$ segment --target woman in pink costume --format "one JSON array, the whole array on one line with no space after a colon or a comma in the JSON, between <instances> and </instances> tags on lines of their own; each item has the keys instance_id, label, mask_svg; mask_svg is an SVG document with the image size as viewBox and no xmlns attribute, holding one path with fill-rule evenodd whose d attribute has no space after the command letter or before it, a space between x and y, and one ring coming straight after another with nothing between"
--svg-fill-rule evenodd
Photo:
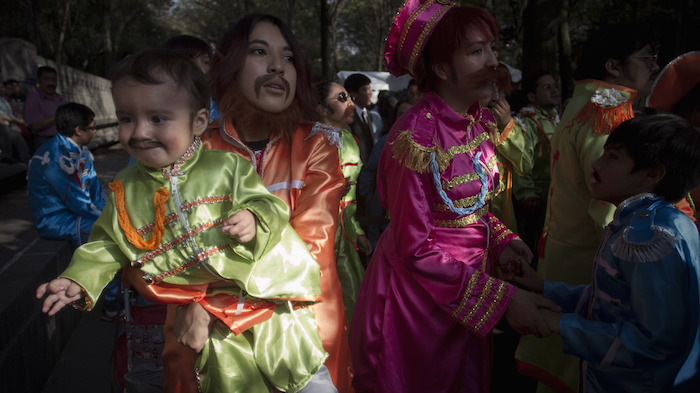
<instances>
[{"instance_id":1,"label":"woman in pink costume","mask_svg":"<svg viewBox=\"0 0 700 393\"><path fill-rule=\"evenodd\" d=\"M494 68L499 64L494 49L499 27L485 10L434 0L413 1L409 0L396 17L387 41L385 57L389 71L396 75L410 73L428 94L394 123L381 157L378 174L378 191L382 203L389 211L391 223L380 239L361 286L350 335L355 375L353 386L357 392L488 392L490 383L491 345L490 332L502 316L518 332L545 336L551 334L537 310L537 306L557 309L554 304L494 277L495 265L527 263L532 255L525 244L488 211L488 203L498 188L499 177L493 144L498 138L493 117L477 103L491 94Z\"/></svg>"}]
</instances>

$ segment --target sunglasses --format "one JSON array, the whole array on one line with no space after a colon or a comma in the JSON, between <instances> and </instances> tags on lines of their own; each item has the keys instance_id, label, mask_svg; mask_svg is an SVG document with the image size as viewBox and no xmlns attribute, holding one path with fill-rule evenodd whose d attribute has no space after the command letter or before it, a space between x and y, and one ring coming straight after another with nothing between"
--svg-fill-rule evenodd
<instances>
[{"instance_id":1,"label":"sunglasses","mask_svg":"<svg viewBox=\"0 0 700 393\"><path fill-rule=\"evenodd\" d=\"M343 103L347 101L349 98L348 94L345 92L340 92L337 96L336 98L339 102Z\"/></svg>"}]
</instances>

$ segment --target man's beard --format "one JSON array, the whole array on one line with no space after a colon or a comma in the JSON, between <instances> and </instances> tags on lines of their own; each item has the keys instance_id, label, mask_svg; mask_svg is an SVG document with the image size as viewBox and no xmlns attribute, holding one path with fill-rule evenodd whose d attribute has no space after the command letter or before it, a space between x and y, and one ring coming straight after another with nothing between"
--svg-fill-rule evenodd
<instances>
[{"instance_id":1,"label":"man's beard","mask_svg":"<svg viewBox=\"0 0 700 393\"><path fill-rule=\"evenodd\" d=\"M264 139L264 137L256 138L251 132L257 132L257 130L269 130L271 137L279 136L290 141L302 118L302 109L299 101L296 97L290 106L281 112L277 113L271 113L263 111L253 105L234 87L230 91L225 103L222 103L223 117L232 120L234 126L241 137L241 130L245 130L244 135L246 142L251 141L255 141Z\"/></svg>"}]
</instances>

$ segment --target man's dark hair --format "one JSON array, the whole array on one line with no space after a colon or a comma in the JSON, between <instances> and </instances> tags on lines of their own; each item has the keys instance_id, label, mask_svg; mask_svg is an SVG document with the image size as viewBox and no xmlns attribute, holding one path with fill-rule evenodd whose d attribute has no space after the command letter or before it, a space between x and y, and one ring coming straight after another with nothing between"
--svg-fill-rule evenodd
<instances>
[{"instance_id":1,"label":"man's dark hair","mask_svg":"<svg viewBox=\"0 0 700 393\"><path fill-rule=\"evenodd\" d=\"M3 83L6 88L8 88L12 87L13 84L18 83L19 83L19 81L15 79L8 79L9 80L5 80Z\"/></svg>"},{"instance_id":2,"label":"man's dark hair","mask_svg":"<svg viewBox=\"0 0 700 393\"><path fill-rule=\"evenodd\" d=\"M76 127L88 127L94 119L95 113L88 107L82 104L72 102L68 102L58 107L55 113L55 124L58 132L67 137L70 137L74 135Z\"/></svg>"},{"instance_id":3,"label":"man's dark hair","mask_svg":"<svg viewBox=\"0 0 700 393\"><path fill-rule=\"evenodd\" d=\"M148 85L155 85L162 84L167 82L160 73L163 73L180 87L185 89L189 96L192 114L197 113L201 108L210 109L210 98L207 79L197 65L180 52L168 49L152 49L128 56L118 63L112 76L113 83L123 78L129 77L140 83Z\"/></svg>"},{"instance_id":4,"label":"man's dark hair","mask_svg":"<svg viewBox=\"0 0 700 393\"><path fill-rule=\"evenodd\" d=\"M371 84L370 78L363 74L359 73L354 73L347 77L344 83L344 88L350 93L356 92L362 87Z\"/></svg>"},{"instance_id":5,"label":"man's dark hair","mask_svg":"<svg viewBox=\"0 0 700 393\"><path fill-rule=\"evenodd\" d=\"M57 72L53 67L47 66L42 66L37 69L37 78L41 78L42 75L46 73L50 73L57 74Z\"/></svg>"},{"instance_id":6,"label":"man's dark hair","mask_svg":"<svg viewBox=\"0 0 700 393\"><path fill-rule=\"evenodd\" d=\"M583 45L581 56L578 61L578 67L574 75L576 80L593 79L603 80L608 73L604 65L608 59L614 59L622 62L629 56L648 45L654 45L654 37L648 26L638 23L632 24L619 24L602 27L592 33Z\"/></svg>"},{"instance_id":7,"label":"man's dark hair","mask_svg":"<svg viewBox=\"0 0 700 393\"><path fill-rule=\"evenodd\" d=\"M525 75L522 81L521 88L522 92L527 95L529 93L535 93L538 86L538 82L540 78L546 75L553 75L549 72L544 70L537 70Z\"/></svg>"},{"instance_id":8,"label":"man's dark hair","mask_svg":"<svg viewBox=\"0 0 700 393\"><path fill-rule=\"evenodd\" d=\"M673 203L677 202L700 183L700 130L696 129L689 121L679 116L671 114L660 114L636 117L622 123L611 132L605 144L624 147L627 153L634 161L634 171L650 168L662 164L667 172L657 187L653 192L658 195Z\"/></svg>"}]
</instances>

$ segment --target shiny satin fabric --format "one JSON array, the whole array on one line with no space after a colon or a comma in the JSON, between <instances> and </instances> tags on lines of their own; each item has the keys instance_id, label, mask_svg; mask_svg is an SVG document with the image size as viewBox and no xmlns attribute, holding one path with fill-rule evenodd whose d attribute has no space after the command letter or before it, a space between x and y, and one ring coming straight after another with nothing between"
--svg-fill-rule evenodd
<instances>
[{"instance_id":1,"label":"shiny satin fabric","mask_svg":"<svg viewBox=\"0 0 700 393\"><path fill-rule=\"evenodd\" d=\"M453 111L437 96L431 93L411 108L392 128L380 160L378 187L381 203L389 208L390 225L382 235L364 277L356 305L350 337L352 348L362 348L352 353L356 373L354 384L356 392L487 392L489 388L491 360L490 332L506 310L515 291L514 287L491 276L495 259L515 236L483 207L470 214L460 215L447 209L439 195L426 162L434 151L449 157L440 173L440 188L459 207L473 206L478 200L482 182L475 176L474 157L481 151L480 165L488 169L488 198L499 182L493 147L488 135L489 126L494 126L491 115L476 106L469 112L478 119L475 123ZM402 132L411 132L407 150L402 150Z\"/></svg>"},{"instance_id":2,"label":"shiny satin fabric","mask_svg":"<svg viewBox=\"0 0 700 393\"><path fill-rule=\"evenodd\" d=\"M513 193L515 200L521 202L526 199L535 197L546 198L549 190L550 176L551 142L559 123L559 116L556 109L546 110L533 106L522 108L517 117L524 126L528 144L531 148L534 160L532 170L525 172L525 175L513 174Z\"/></svg>"},{"instance_id":3,"label":"shiny satin fabric","mask_svg":"<svg viewBox=\"0 0 700 393\"><path fill-rule=\"evenodd\" d=\"M210 337L211 345L222 351L237 351L235 340L229 337L261 324L274 327L260 331L266 334L276 334L275 341L250 333L246 340L265 340L274 359L256 358L248 361L262 365L272 363L290 371L287 382L278 374L272 382L285 389L296 389L297 385L311 378L323 363L325 356L313 315L307 311L291 312L292 320L284 315L287 300L312 302L320 299L320 269L307 248L288 223L287 207L282 201L268 193L250 164L237 155L219 151L203 151L196 139L192 149L169 171L148 168L140 164L133 165L116 175L124 186L125 211L138 236L148 237L154 226L154 209L151 202L156 189L164 188L170 192L165 211L165 231L159 244L152 250L141 250L132 244L119 222L114 193L110 196L107 206L95 225L90 241L75 252L69 268L60 276L69 278L82 285L92 303L119 268L125 267L127 279L150 300L178 304L198 301L230 326L217 322L231 334ZM256 238L243 245L220 231L221 220L243 209L249 209L257 217ZM228 384L228 373L234 372L237 363L220 363L226 370L211 366L199 374L215 390ZM234 318L239 304L230 300L241 295L244 290L245 300L241 305L241 317ZM193 382L194 370L192 362L187 377ZM316 354L299 360L295 353ZM208 355L225 358L228 354L215 354L209 350ZM252 391L240 385L238 391ZM245 356L237 353L230 356Z\"/></svg>"},{"instance_id":4,"label":"shiny satin fabric","mask_svg":"<svg viewBox=\"0 0 700 393\"><path fill-rule=\"evenodd\" d=\"M690 219L663 199L652 194L639 194L626 200L619 205L596 254L590 285L573 286L562 282L545 281L544 296L553 300L562 307L564 314L559 324L564 351L579 358L585 373L578 387L578 392L696 392L700 386L700 294L698 290L700 279L700 240L695 226Z\"/></svg>"},{"instance_id":5,"label":"shiny satin fabric","mask_svg":"<svg viewBox=\"0 0 700 393\"><path fill-rule=\"evenodd\" d=\"M327 356L322 346L320 338L316 333L317 327L312 311L307 308L292 310L287 304L282 304L277 307L269 320L258 324L239 335L235 335L225 326L219 322L215 324L208 340L196 364L199 374L199 381L202 392L220 392L235 393L268 392L268 383L276 389L285 392L296 392L305 386L322 365ZM207 372L213 368L215 373ZM213 374L217 379L210 378Z\"/></svg>"},{"instance_id":6,"label":"shiny satin fabric","mask_svg":"<svg viewBox=\"0 0 700 393\"><path fill-rule=\"evenodd\" d=\"M490 207L490 211L504 223L512 232L517 232L517 222L514 210L513 201L513 180L514 176L529 173L532 169L534 161L533 158L533 146L527 142L525 131L519 123L512 119L505 127L503 131L501 129L497 139L496 152L498 160L500 178L502 190L491 200Z\"/></svg>"},{"instance_id":7,"label":"shiny satin fabric","mask_svg":"<svg viewBox=\"0 0 700 393\"><path fill-rule=\"evenodd\" d=\"M348 326L342 299L342 291L338 276L334 254L334 244L340 200L344 186L344 179L340 169L337 146L331 144L328 137L311 123L302 122L289 142L275 138L269 142L263 155L262 163L257 162L254 153L241 142L229 119L219 123L213 123L202 137L205 148L233 151L250 161L257 168L264 184L272 194L283 200L290 208L290 224L308 246L321 270L321 286L322 302L311 307L316 317L323 345L329 356L325 363L339 392L353 392L351 385L353 373L347 335ZM166 347L170 344L166 338Z\"/></svg>"},{"instance_id":8,"label":"shiny satin fabric","mask_svg":"<svg viewBox=\"0 0 700 393\"><path fill-rule=\"evenodd\" d=\"M92 155L85 145L80 147L70 139L58 133L55 137L39 147L30 161L27 176L27 191L30 210L35 226L42 238L68 240L74 248L86 242L95 221L106 203L106 199L94 168Z\"/></svg>"},{"instance_id":9,"label":"shiny satin fabric","mask_svg":"<svg viewBox=\"0 0 700 393\"><path fill-rule=\"evenodd\" d=\"M348 191L341 199L339 219L335 242L335 252L338 275L342 289L343 302L348 323L351 323L352 316L357 296L365 270L360 257L357 242L357 237L365 234L356 218L357 204L356 198L358 177L362 168L362 163L360 159L359 148L352 133L346 130L342 130L343 147L339 149L339 154L342 172L347 181L356 183L349 186Z\"/></svg>"}]
</instances>

